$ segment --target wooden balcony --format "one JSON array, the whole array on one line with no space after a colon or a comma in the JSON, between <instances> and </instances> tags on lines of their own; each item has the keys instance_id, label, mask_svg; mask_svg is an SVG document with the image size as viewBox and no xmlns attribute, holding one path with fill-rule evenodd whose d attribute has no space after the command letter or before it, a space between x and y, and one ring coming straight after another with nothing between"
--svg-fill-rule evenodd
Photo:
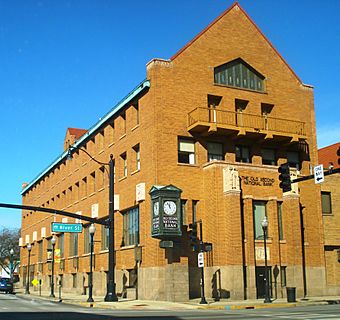
<instances>
[{"instance_id":1,"label":"wooden balcony","mask_svg":"<svg viewBox=\"0 0 340 320\"><path fill-rule=\"evenodd\" d=\"M215 133L225 135L245 136L249 138L260 139L269 139L279 141L288 141L293 142L306 139L305 126L304 122L292 120L276 118L262 115L256 115L229 111L216 109L202 108L196 108L188 114L188 131L203 134L211 134Z\"/></svg>"}]
</instances>

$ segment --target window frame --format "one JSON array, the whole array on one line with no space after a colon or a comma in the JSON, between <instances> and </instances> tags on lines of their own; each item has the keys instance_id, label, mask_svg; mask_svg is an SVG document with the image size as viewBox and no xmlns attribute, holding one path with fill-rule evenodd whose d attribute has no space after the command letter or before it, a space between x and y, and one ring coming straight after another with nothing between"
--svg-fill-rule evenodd
<instances>
[{"instance_id":1,"label":"window frame","mask_svg":"<svg viewBox=\"0 0 340 320\"><path fill-rule=\"evenodd\" d=\"M236 145L235 148L235 161L241 163L252 163L252 159L250 151L250 147L249 146L241 145ZM247 150L248 152L248 158L244 156L244 151ZM237 149L239 149L240 153L240 157L238 157L238 154Z\"/></svg>"},{"instance_id":2,"label":"window frame","mask_svg":"<svg viewBox=\"0 0 340 320\"><path fill-rule=\"evenodd\" d=\"M322 215L331 215L333 214L332 209L332 201L331 192L325 191L321 191L321 203L322 211ZM324 211L324 196L328 196L328 202L329 211Z\"/></svg>"},{"instance_id":3,"label":"window frame","mask_svg":"<svg viewBox=\"0 0 340 320\"><path fill-rule=\"evenodd\" d=\"M122 212L123 218L123 241L122 246L130 246L135 245L133 246L139 245L140 241L140 219L139 206L137 206Z\"/></svg>"},{"instance_id":4,"label":"window frame","mask_svg":"<svg viewBox=\"0 0 340 320\"><path fill-rule=\"evenodd\" d=\"M276 149L272 148L262 148L261 151L262 165L267 165L276 166L277 164L277 160ZM273 159L265 158L263 152L265 151L272 151L274 156Z\"/></svg>"},{"instance_id":5,"label":"window frame","mask_svg":"<svg viewBox=\"0 0 340 320\"><path fill-rule=\"evenodd\" d=\"M220 142L212 141L208 141L207 144L207 152L208 162L215 161L213 160L222 161L224 160L224 144ZM211 146L215 145L215 146L219 145L221 153L220 154L216 153L212 153L210 149L209 151L209 145Z\"/></svg>"},{"instance_id":6,"label":"window frame","mask_svg":"<svg viewBox=\"0 0 340 320\"><path fill-rule=\"evenodd\" d=\"M264 236L263 229L261 223L263 220L264 216L266 216L268 220L267 209L267 201L255 200L253 202L253 219L254 235L254 239L257 240L264 240ZM256 205L263 205L264 209L264 212L258 212L258 218L256 218ZM268 239L268 228L266 234L266 239Z\"/></svg>"},{"instance_id":7,"label":"window frame","mask_svg":"<svg viewBox=\"0 0 340 320\"><path fill-rule=\"evenodd\" d=\"M183 164L195 165L196 163L196 151L195 140L189 138L185 138L179 137L178 140L178 163ZM183 150L183 144L181 147L181 143L185 143L189 145L190 144L191 145L192 143L193 151L191 151Z\"/></svg>"}]
</instances>

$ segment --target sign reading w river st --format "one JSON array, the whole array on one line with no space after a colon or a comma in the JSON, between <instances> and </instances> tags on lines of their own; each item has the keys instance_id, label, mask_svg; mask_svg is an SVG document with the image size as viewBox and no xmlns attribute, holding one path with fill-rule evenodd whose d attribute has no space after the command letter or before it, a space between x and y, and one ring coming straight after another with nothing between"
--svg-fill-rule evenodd
<instances>
[{"instance_id":1,"label":"sign reading w river st","mask_svg":"<svg viewBox=\"0 0 340 320\"><path fill-rule=\"evenodd\" d=\"M59 223L53 222L52 225L52 232L60 232L77 233L81 233L82 231L82 224L72 223Z\"/></svg>"}]
</instances>

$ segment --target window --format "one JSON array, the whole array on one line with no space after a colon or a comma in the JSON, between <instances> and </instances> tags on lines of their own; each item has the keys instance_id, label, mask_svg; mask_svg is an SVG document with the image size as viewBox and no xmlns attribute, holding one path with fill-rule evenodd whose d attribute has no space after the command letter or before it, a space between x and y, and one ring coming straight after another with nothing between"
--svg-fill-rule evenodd
<instances>
[{"instance_id":1,"label":"window","mask_svg":"<svg viewBox=\"0 0 340 320\"><path fill-rule=\"evenodd\" d=\"M90 253L91 247L90 241L89 226L85 226L87 227L84 227L84 254L89 253Z\"/></svg>"},{"instance_id":2,"label":"window","mask_svg":"<svg viewBox=\"0 0 340 320\"><path fill-rule=\"evenodd\" d=\"M135 245L139 244L139 207L135 207L135 208L129 210L123 213L123 246Z\"/></svg>"},{"instance_id":3,"label":"window","mask_svg":"<svg viewBox=\"0 0 340 320\"><path fill-rule=\"evenodd\" d=\"M121 153L121 157L120 155L122 161L123 167L123 177L127 177L128 170L127 169L127 156L126 152L122 154Z\"/></svg>"},{"instance_id":4,"label":"window","mask_svg":"<svg viewBox=\"0 0 340 320\"><path fill-rule=\"evenodd\" d=\"M322 211L322 213L326 215L328 214L332 214L331 197L331 193L329 192L321 192Z\"/></svg>"},{"instance_id":5,"label":"window","mask_svg":"<svg viewBox=\"0 0 340 320\"><path fill-rule=\"evenodd\" d=\"M136 170L140 170L140 146L138 143L137 145L133 147L133 149L135 152Z\"/></svg>"},{"instance_id":6,"label":"window","mask_svg":"<svg viewBox=\"0 0 340 320\"><path fill-rule=\"evenodd\" d=\"M273 149L263 149L261 150L262 158L262 164L267 165L276 165L276 157L275 150Z\"/></svg>"},{"instance_id":7,"label":"window","mask_svg":"<svg viewBox=\"0 0 340 320\"><path fill-rule=\"evenodd\" d=\"M185 200L181 199L181 214L182 224L185 225L187 224L186 215L186 208L187 200Z\"/></svg>"},{"instance_id":8,"label":"window","mask_svg":"<svg viewBox=\"0 0 340 320\"><path fill-rule=\"evenodd\" d=\"M78 233L70 233L70 237L69 254L71 256L78 256Z\"/></svg>"},{"instance_id":9,"label":"window","mask_svg":"<svg viewBox=\"0 0 340 320\"><path fill-rule=\"evenodd\" d=\"M239 145L235 147L236 162L246 163L250 163L250 152L248 147L244 146L241 146Z\"/></svg>"},{"instance_id":10,"label":"window","mask_svg":"<svg viewBox=\"0 0 340 320\"><path fill-rule=\"evenodd\" d=\"M237 59L222 65L214 68L214 80L215 84L218 84L258 91L263 92L264 90L264 76L259 73L253 68L241 59L239 58Z\"/></svg>"},{"instance_id":11,"label":"window","mask_svg":"<svg viewBox=\"0 0 340 320\"><path fill-rule=\"evenodd\" d=\"M287 151L287 162L288 162L290 167L292 168L296 168L298 171L300 168L300 164L299 153L297 152L291 151Z\"/></svg>"},{"instance_id":12,"label":"window","mask_svg":"<svg viewBox=\"0 0 340 320\"><path fill-rule=\"evenodd\" d=\"M104 250L108 250L109 246L109 228L103 225L102 226L102 233L101 231L102 239L102 245L101 249Z\"/></svg>"},{"instance_id":13,"label":"window","mask_svg":"<svg viewBox=\"0 0 340 320\"><path fill-rule=\"evenodd\" d=\"M283 240L284 238L283 228L282 217L282 202L278 202L277 205L278 222L278 224L279 240Z\"/></svg>"},{"instance_id":14,"label":"window","mask_svg":"<svg viewBox=\"0 0 340 320\"><path fill-rule=\"evenodd\" d=\"M185 139L179 139L178 144L178 162L180 163L195 164L195 144L193 140Z\"/></svg>"},{"instance_id":15,"label":"window","mask_svg":"<svg viewBox=\"0 0 340 320\"><path fill-rule=\"evenodd\" d=\"M208 155L208 160L209 162L215 160L222 160L224 159L223 152L223 144L214 142L209 142L207 143Z\"/></svg>"},{"instance_id":16,"label":"window","mask_svg":"<svg viewBox=\"0 0 340 320\"><path fill-rule=\"evenodd\" d=\"M281 266L280 270L281 278L281 287L286 287L286 266Z\"/></svg>"},{"instance_id":17,"label":"window","mask_svg":"<svg viewBox=\"0 0 340 320\"><path fill-rule=\"evenodd\" d=\"M253 207L254 227L254 238L257 239L263 239L264 237L263 233L262 224L261 224L263 220L264 216L266 216L266 202L262 201L254 201L253 203ZM267 231L267 235L268 237L268 233Z\"/></svg>"}]
</instances>

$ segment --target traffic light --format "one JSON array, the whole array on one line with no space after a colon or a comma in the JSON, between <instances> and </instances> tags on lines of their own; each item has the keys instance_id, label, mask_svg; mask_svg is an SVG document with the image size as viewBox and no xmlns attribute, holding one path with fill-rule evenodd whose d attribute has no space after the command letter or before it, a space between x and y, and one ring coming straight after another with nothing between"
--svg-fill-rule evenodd
<instances>
[{"instance_id":1,"label":"traffic light","mask_svg":"<svg viewBox=\"0 0 340 320\"><path fill-rule=\"evenodd\" d=\"M279 175L279 180L281 181L279 185L281 189L285 192L291 191L291 187L290 170L288 162L283 164L281 164L278 169Z\"/></svg>"},{"instance_id":2,"label":"traffic light","mask_svg":"<svg viewBox=\"0 0 340 320\"><path fill-rule=\"evenodd\" d=\"M339 145L337 152L338 158L339 156L338 161L339 166L340 164L340 147Z\"/></svg>"},{"instance_id":3,"label":"traffic light","mask_svg":"<svg viewBox=\"0 0 340 320\"><path fill-rule=\"evenodd\" d=\"M199 241L197 233L197 222L195 222L190 224L189 225L190 230L188 232L189 234L190 244L192 247L194 252L199 250Z\"/></svg>"}]
</instances>

